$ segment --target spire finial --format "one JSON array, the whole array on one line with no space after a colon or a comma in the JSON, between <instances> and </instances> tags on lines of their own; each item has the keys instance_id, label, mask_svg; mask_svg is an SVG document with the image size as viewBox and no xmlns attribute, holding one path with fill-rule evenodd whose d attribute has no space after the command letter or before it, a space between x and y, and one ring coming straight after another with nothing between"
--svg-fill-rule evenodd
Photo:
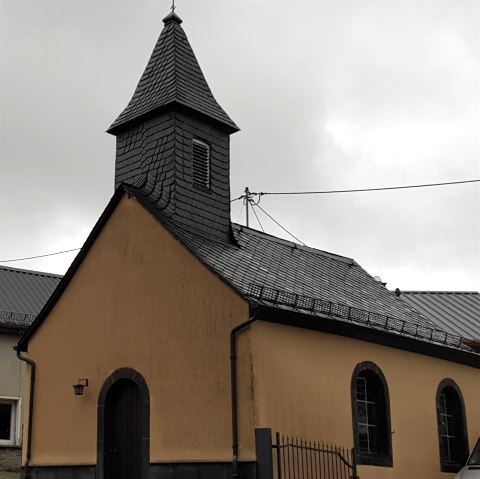
<instances>
[{"instance_id":1,"label":"spire finial","mask_svg":"<svg viewBox=\"0 0 480 479\"><path fill-rule=\"evenodd\" d=\"M175 22L181 25L182 21L175 12L176 7L175 2L175 0L172 0L172 4L170 8L171 12L163 19L164 24L166 25L171 22Z\"/></svg>"}]
</instances>

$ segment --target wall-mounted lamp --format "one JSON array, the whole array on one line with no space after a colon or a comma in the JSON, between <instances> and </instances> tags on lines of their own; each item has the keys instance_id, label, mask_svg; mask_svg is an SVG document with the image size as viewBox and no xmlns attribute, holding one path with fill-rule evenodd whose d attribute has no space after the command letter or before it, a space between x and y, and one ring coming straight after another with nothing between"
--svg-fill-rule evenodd
<instances>
[{"instance_id":1,"label":"wall-mounted lamp","mask_svg":"<svg viewBox=\"0 0 480 479\"><path fill-rule=\"evenodd\" d=\"M83 395L85 387L89 386L88 385L88 379L86 378L82 378L84 379L78 379L76 384L73 385L74 393L74 394L78 396Z\"/></svg>"}]
</instances>

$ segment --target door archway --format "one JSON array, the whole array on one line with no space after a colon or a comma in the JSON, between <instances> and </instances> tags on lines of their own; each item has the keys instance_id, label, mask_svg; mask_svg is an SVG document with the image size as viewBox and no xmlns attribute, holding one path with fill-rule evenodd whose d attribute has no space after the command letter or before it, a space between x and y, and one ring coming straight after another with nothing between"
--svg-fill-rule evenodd
<instances>
[{"instance_id":1,"label":"door archway","mask_svg":"<svg viewBox=\"0 0 480 479\"><path fill-rule=\"evenodd\" d=\"M144 479L148 478L149 452L149 392L145 381L139 373L131 369L124 368L116 371L105 382L100 393L98 407L97 478L102 479Z\"/></svg>"}]
</instances>

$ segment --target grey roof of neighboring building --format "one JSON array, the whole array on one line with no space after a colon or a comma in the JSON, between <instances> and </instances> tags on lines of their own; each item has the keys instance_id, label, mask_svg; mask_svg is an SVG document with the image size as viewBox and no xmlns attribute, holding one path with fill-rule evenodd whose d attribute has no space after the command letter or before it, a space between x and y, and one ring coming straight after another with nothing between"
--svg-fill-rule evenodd
<instances>
[{"instance_id":1,"label":"grey roof of neighboring building","mask_svg":"<svg viewBox=\"0 0 480 479\"><path fill-rule=\"evenodd\" d=\"M468 339L480 340L480 292L428 291L401 291L400 298L413 307L439 327L452 334L458 335Z\"/></svg>"},{"instance_id":2,"label":"grey roof of neighboring building","mask_svg":"<svg viewBox=\"0 0 480 479\"><path fill-rule=\"evenodd\" d=\"M19 327L25 327L31 324L57 286L63 276L58 275L28 270L0 266L0 325L4 326Z\"/></svg>"},{"instance_id":3,"label":"grey roof of neighboring building","mask_svg":"<svg viewBox=\"0 0 480 479\"><path fill-rule=\"evenodd\" d=\"M167 105L174 103L182 105L207 116L227 126L230 131L238 131L238 128L214 98L198 63L184 31L180 25L182 21L175 13L171 13L164 20L165 25L154 49L146 68L128 105L111 126L108 131L114 134L124 126Z\"/></svg>"}]
</instances>

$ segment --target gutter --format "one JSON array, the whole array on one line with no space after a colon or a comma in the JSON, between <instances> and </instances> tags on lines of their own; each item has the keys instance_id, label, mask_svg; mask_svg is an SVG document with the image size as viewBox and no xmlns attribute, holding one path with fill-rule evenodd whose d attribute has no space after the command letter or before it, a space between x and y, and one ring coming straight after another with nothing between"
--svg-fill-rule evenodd
<instances>
[{"instance_id":1,"label":"gutter","mask_svg":"<svg viewBox=\"0 0 480 479\"><path fill-rule=\"evenodd\" d=\"M33 405L35 382L35 377L36 365L34 361L26 357L22 356L18 346L14 346L13 349L16 351L18 359L25 362L31 366L30 381L29 407L28 422L28 431L26 453L26 461L24 467L23 479L27 479L30 477L28 471L29 466L31 458L32 440L32 433L33 411Z\"/></svg>"},{"instance_id":2,"label":"gutter","mask_svg":"<svg viewBox=\"0 0 480 479\"><path fill-rule=\"evenodd\" d=\"M231 330L230 337L230 349L231 371L231 401L232 409L231 413L232 417L232 448L233 452L232 465L232 479L238 479L238 452L239 448L238 441L238 418L237 383L237 366L236 343L236 334L250 325L257 320L257 313L255 310L248 320L238 325Z\"/></svg>"}]
</instances>

